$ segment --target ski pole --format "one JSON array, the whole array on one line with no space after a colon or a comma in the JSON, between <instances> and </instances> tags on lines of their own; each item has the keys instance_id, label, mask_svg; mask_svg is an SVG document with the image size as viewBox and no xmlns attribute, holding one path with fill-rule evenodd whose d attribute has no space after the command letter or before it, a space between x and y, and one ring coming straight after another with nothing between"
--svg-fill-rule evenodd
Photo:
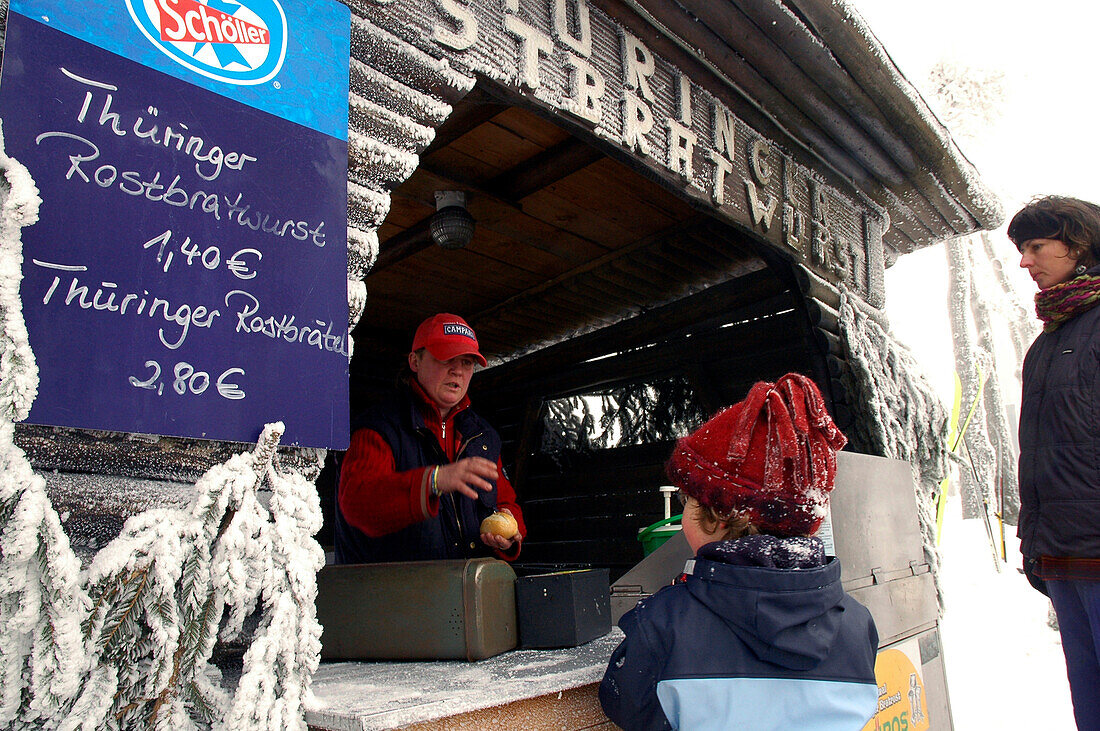
<instances>
[{"instance_id":1,"label":"ski pole","mask_svg":"<svg viewBox=\"0 0 1100 731\"><path fill-rule=\"evenodd\" d=\"M992 527L990 523L990 511L988 497L983 489L982 496L983 517L982 520L985 527L990 547L995 568L999 574L1002 570L1000 556L997 550L997 546ZM978 475L973 460L972 453L968 447L964 442L964 446L975 482L978 483Z\"/></svg>"},{"instance_id":2,"label":"ski pole","mask_svg":"<svg viewBox=\"0 0 1100 731\"><path fill-rule=\"evenodd\" d=\"M997 516L999 524L1001 544L1001 559L1007 563L1007 557L1005 535L1004 512L1004 489L1003 485L1004 479L1003 472L999 468L998 473L998 489L997 493L998 503L998 507ZM999 449L998 452L998 464L1000 467L999 456Z\"/></svg>"}]
</instances>

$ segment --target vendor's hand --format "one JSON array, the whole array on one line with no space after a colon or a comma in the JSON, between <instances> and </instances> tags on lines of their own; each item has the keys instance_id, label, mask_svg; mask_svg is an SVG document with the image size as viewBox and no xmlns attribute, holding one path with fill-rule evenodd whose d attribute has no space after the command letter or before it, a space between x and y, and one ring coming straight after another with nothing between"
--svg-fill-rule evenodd
<instances>
[{"instance_id":1,"label":"vendor's hand","mask_svg":"<svg viewBox=\"0 0 1100 731\"><path fill-rule=\"evenodd\" d=\"M480 537L482 542L489 547L495 549L504 553L508 553L521 539L518 533L513 539L506 539L498 535L490 533L482 533Z\"/></svg>"},{"instance_id":2,"label":"vendor's hand","mask_svg":"<svg viewBox=\"0 0 1100 731\"><path fill-rule=\"evenodd\" d=\"M508 553L513 547L522 541L522 536L518 533L511 539L504 538L496 534L488 533L481 533L481 541L488 546L504 553ZM508 508L504 508L500 511L512 516L512 512Z\"/></svg>"},{"instance_id":3,"label":"vendor's hand","mask_svg":"<svg viewBox=\"0 0 1100 731\"><path fill-rule=\"evenodd\" d=\"M474 500L478 498L477 490L488 491L493 488L493 484L489 480L497 479L497 465L490 460L480 457L468 457L451 464L439 466L436 478L436 485L441 493L451 493L456 492Z\"/></svg>"}]
</instances>

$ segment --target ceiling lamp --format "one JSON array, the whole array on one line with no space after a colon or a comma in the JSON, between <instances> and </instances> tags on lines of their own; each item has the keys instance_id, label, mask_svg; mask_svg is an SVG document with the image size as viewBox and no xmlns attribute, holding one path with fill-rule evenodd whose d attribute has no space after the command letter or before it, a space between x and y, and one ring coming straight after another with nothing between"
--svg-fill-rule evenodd
<instances>
[{"instance_id":1,"label":"ceiling lamp","mask_svg":"<svg viewBox=\"0 0 1100 731\"><path fill-rule=\"evenodd\" d=\"M461 249L468 245L473 237L475 221L466 208L466 195L464 191L436 191L435 195L437 211L431 218L429 225L431 237L434 243L445 249Z\"/></svg>"}]
</instances>

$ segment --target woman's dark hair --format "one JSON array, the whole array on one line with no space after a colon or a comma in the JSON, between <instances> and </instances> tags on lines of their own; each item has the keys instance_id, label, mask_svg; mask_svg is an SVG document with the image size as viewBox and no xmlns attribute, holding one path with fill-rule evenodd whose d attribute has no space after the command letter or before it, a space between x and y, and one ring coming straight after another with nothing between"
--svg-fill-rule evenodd
<instances>
[{"instance_id":1,"label":"woman's dark hair","mask_svg":"<svg viewBox=\"0 0 1100 731\"><path fill-rule=\"evenodd\" d=\"M1051 239L1060 241L1068 247L1072 258L1089 267L1100 262L1100 206L1076 198L1050 195L1033 199L1011 219L1006 233L1019 250L1028 241L1035 239Z\"/></svg>"}]
</instances>

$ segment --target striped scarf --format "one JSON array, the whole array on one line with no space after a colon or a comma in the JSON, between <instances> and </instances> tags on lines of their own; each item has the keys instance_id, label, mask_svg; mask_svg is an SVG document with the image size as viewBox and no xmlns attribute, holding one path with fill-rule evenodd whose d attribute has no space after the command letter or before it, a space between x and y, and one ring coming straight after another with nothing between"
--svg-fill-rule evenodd
<instances>
[{"instance_id":1,"label":"striped scarf","mask_svg":"<svg viewBox=\"0 0 1100 731\"><path fill-rule=\"evenodd\" d=\"M1053 332L1063 323L1100 304L1100 276L1082 275L1040 291L1035 295L1036 311L1037 316L1044 323L1043 332Z\"/></svg>"}]
</instances>

